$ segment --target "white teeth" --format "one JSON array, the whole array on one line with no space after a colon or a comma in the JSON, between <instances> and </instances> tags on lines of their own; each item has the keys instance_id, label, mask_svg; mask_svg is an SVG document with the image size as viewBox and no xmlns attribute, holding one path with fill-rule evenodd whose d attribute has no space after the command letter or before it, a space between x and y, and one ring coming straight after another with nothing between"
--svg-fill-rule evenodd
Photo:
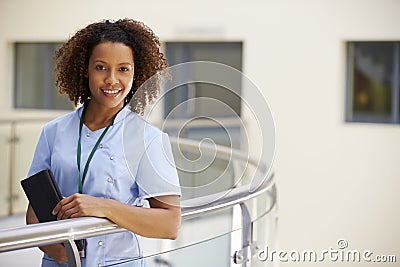
<instances>
[{"instance_id":1,"label":"white teeth","mask_svg":"<svg viewBox=\"0 0 400 267\"><path fill-rule=\"evenodd\" d=\"M119 92L121 90L117 89L119 90L104 90L102 91L108 94L115 94Z\"/></svg>"}]
</instances>

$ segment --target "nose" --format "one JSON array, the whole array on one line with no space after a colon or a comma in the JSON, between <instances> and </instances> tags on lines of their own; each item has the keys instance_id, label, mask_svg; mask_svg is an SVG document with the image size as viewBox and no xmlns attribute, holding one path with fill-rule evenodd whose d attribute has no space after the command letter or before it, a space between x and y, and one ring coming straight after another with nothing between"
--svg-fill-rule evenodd
<instances>
[{"instance_id":1,"label":"nose","mask_svg":"<svg viewBox=\"0 0 400 267\"><path fill-rule=\"evenodd\" d=\"M111 85L118 84L119 82L118 78L115 72L116 71L111 70L110 71L109 70L105 79L105 83L109 85Z\"/></svg>"}]
</instances>

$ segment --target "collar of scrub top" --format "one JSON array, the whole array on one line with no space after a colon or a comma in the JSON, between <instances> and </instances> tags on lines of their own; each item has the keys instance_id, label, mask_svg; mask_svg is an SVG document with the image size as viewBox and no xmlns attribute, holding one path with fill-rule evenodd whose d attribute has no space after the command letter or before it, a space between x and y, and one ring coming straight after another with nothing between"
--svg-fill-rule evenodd
<instances>
[{"instance_id":1,"label":"collar of scrub top","mask_svg":"<svg viewBox=\"0 0 400 267\"><path fill-rule=\"evenodd\" d=\"M114 119L113 123L110 125L113 125L119 122L125 118L126 117L128 113L132 112L131 110L131 106L128 104L127 104L119 111ZM80 119L83 113L83 112L87 105L87 103L86 103L78 109L78 115L79 119Z\"/></svg>"}]
</instances>

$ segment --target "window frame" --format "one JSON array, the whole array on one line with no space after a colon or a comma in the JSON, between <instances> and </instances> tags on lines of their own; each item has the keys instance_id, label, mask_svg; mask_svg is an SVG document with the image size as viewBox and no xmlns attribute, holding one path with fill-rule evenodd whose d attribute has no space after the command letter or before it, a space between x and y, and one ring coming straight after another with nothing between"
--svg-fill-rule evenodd
<instances>
[{"instance_id":1,"label":"window frame","mask_svg":"<svg viewBox=\"0 0 400 267\"><path fill-rule=\"evenodd\" d=\"M55 48L53 47L58 47L63 43L59 41L16 41L12 43L13 55L13 65L14 73L13 71L12 96L12 108L15 110L28 110L43 111L47 110L56 111L71 111L75 108L73 104L66 95L60 95L55 84L54 67L55 67L54 54L50 53L43 58L44 66L47 69L43 71L42 76L36 77L39 79L43 79L44 86L41 90L34 85L32 85L32 90L35 89L35 93L41 94L44 100L43 102L39 103L32 102L30 103L17 99L24 93L20 91L24 86L19 84L20 74L21 69L19 64L21 60L18 49L18 46L25 45L40 45L49 52ZM66 99L59 102L55 101L55 97L62 97ZM37 47L35 50L41 49ZM37 64L41 64L38 60ZM66 104L70 102L70 105Z\"/></svg>"},{"instance_id":2,"label":"window frame","mask_svg":"<svg viewBox=\"0 0 400 267\"><path fill-rule=\"evenodd\" d=\"M400 124L400 41L347 41L346 44L346 85L345 117L345 122L352 123L373 123L396 124ZM369 44L378 43L393 43L393 78L391 82L392 92L392 106L390 116L374 114L363 114L355 112L353 106L353 100L354 90L353 86L354 82L353 76L355 55L354 48L354 44L359 43L371 43Z\"/></svg>"},{"instance_id":3,"label":"window frame","mask_svg":"<svg viewBox=\"0 0 400 267\"><path fill-rule=\"evenodd\" d=\"M243 40L203 40L197 41L191 40L185 41L177 40L171 40L169 41L163 41L163 47L164 53L170 65L180 64L180 63L200 60L201 61L206 59L192 58L193 52L200 48L202 46L210 45L211 47L216 46L221 46L228 45L233 47L238 46L240 47L239 66L232 66L224 62L216 61L216 62L228 65L240 71L243 69L244 44ZM181 101L185 101L194 97L197 97L196 90L197 85L202 85L208 83L196 83L194 84L183 85L188 87L188 90L180 92L180 95L176 95ZM164 120L174 106L172 102L173 96L169 94L164 97L164 104L162 116ZM181 56L176 63L170 54L170 50L172 46L180 47ZM231 107L236 112L239 117L241 116L241 102L240 99L237 107ZM232 117L228 115L218 114L214 114L213 116L223 119L231 119ZM190 118L193 114L187 113L189 114L181 114L183 117L174 117L173 120ZM242 94L242 84L240 83L239 92L234 92L239 99ZM188 111L195 112L197 107L188 105ZM212 87L216 85L208 84Z\"/></svg>"}]
</instances>

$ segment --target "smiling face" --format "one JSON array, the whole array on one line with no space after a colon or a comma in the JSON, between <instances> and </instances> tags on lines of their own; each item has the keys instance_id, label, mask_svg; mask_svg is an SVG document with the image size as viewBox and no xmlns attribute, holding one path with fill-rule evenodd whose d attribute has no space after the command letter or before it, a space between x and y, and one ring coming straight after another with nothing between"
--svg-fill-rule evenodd
<instances>
[{"instance_id":1,"label":"smiling face","mask_svg":"<svg viewBox=\"0 0 400 267\"><path fill-rule=\"evenodd\" d=\"M123 107L125 98L132 86L134 75L134 62L132 50L130 47L122 43L104 42L95 46L89 59L88 70L89 85L91 96L90 105L94 105L100 108L115 108L119 109Z\"/></svg>"}]
</instances>

